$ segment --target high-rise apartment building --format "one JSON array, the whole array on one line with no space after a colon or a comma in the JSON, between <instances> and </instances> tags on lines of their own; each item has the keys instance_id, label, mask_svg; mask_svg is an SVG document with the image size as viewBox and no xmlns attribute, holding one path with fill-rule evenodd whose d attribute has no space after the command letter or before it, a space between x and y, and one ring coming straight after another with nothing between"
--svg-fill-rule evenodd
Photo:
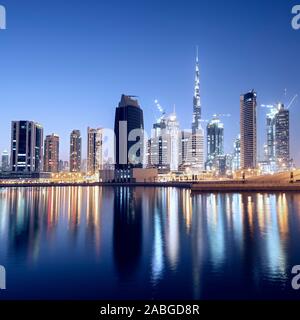
<instances>
[{"instance_id":1,"label":"high-rise apartment building","mask_svg":"<svg viewBox=\"0 0 300 320\"><path fill-rule=\"evenodd\" d=\"M4 171L9 171L10 167L9 164L9 154L7 150L5 150L2 152L1 159L1 171L6 172Z\"/></svg>"},{"instance_id":2,"label":"high-rise apartment building","mask_svg":"<svg viewBox=\"0 0 300 320\"><path fill-rule=\"evenodd\" d=\"M44 172L48 172L57 173L59 170L59 136L56 134L50 134L52 135L47 135L44 144Z\"/></svg>"},{"instance_id":3,"label":"high-rise apartment building","mask_svg":"<svg viewBox=\"0 0 300 320\"><path fill-rule=\"evenodd\" d=\"M290 162L291 164L290 155L289 130L289 110L284 107L285 104L279 103L272 107L266 117L267 133L267 142L265 146L265 153L266 157L265 161L267 162L269 172L282 171L290 168Z\"/></svg>"},{"instance_id":4,"label":"high-rise apartment building","mask_svg":"<svg viewBox=\"0 0 300 320\"><path fill-rule=\"evenodd\" d=\"M13 121L11 128L11 168L12 172L25 173L38 173L42 171L43 163L43 129L41 125L35 122L31 121Z\"/></svg>"},{"instance_id":5,"label":"high-rise apartment building","mask_svg":"<svg viewBox=\"0 0 300 320\"><path fill-rule=\"evenodd\" d=\"M69 162L70 168L70 172L80 172L81 170L81 157L82 145L82 141L81 134L79 130L74 130L71 132L70 139L70 164Z\"/></svg>"},{"instance_id":6,"label":"high-rise apartment building","mask_svg":"<svg viewBox=\"0 0 300 320\"><path fill-rule=\"evenodd\" d=\"M207 161L206 166L207 170L211 170L212 169L215 158L224 154L224 126L223 124L217 116L214 116L212 120L208 123L207 128Z\"/></svg>"},{"instance_id":7,"label":"high-rise apartment building","mask_svg":"<svg viewBox=\"0 0 300 320\"><path fill-rule=\"evenodd\" d=\"M102 169L103 165L102 145L103 129L99 128L98 129L88 128L87 133L87 171L89 174L93 174L97 173Z\"/></svg>"},{"instance_id":8,"label":"high-rise apartment building","mask_svg":"<svg viewBox=\"0 0 300 320\"><path fill-rule=\"evenodd\" d=\"M278 111L275 117L275 148L277 167L279 171L284 170L290 168L290 153L289 130L289 110L285 108L281 102L278 106Z\"/></svg>"},{"instance_id":9,"label":"high-rise apartment building","mask_svg":"<svg viewBox=\"0 0 300 320\"><path fill-rule=\"evenodd\" d=\"M235 171L239 170L241 167L241 157L240 140L240 135L237 135L239 136L235 139L233 147L234 147L234 149L232 159L232 170Z\"/></svg>"},{"instance_id":10,"label":"high-rise apartment building","mask_svg":"<svg viewBox=\"0 0 300 320\"><path fill-rule=\"evenodd\" d=\"M257 164L257 117L256 113L257 103L257 93L253 91L247 93L240 96L240 123L241 145L241 169L252 169L256 168Z\"/></svg>"}]
</instances>

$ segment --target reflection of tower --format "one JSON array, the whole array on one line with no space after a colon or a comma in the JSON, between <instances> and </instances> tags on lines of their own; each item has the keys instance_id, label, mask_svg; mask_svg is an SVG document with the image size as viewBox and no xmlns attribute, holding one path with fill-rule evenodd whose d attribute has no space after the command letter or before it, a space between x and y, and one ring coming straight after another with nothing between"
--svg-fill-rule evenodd
<instances>
[{"instance_id":1,"label":"reflection of tower","mask_svg":"<svg viewBox=\"0 0 300 320\"><path fill-rule=\"evenodd\" d=\"M121 278L127 278L135 272L140 259L142 247L142 195L141 191L132 189L125 187L115 188L114 207L114 220L113 241L115 264Z\"/></svg>"},{"instance_id":2,"label":"reflection of tower","mask_svg":"<svg viewBox=\"0 0 300 320\"><path fill-rule=\"evenodd\" d=\"M166 236L166 240L165 240L167 251L166 253L168 257L171 266L174 271L177 268L180 242L179 239L179 227L178 204L178 190L173 188L169 188L167 192L167 215L166 220L167 218Z\"/></svg>"},{"instance_id":3,"label":"reflection of tower","mask_svg":"<svg viewBox=\"0 0 300 320\"><path fill-rule=\"evenodd\" d=\"M101 231L101 213L102 197L102 193L103 189L99 187L93 187L91 188L87 188L86 191L87 206L86 207L86 225L87 229L86 236L87 243L91 243L95 244L95 249L98 254L100 249Z\"/></svg>"}]
</instances>

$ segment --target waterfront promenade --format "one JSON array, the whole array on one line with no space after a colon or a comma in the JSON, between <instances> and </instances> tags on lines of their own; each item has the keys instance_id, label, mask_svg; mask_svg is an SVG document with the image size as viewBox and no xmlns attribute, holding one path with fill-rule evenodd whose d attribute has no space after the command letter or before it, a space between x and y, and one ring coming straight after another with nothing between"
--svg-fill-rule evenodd
<instances>
[{"instance_id":1,"label":"waterfront promenade","mask_svg":"<svg viewBox=\"0 0 300 320\"><path fill-rule=\"evenodd\" d=\"M0 188L13 187L69 187L67 186L73 187L77 186L86 187L94 186L113 187L127 186L130 187L171 187L191 189L192 192L267 192L271 191L276 192L283 192L287 191L300 192L300 170L295 170L293 173L292 180L290 172L279 173L272 175L266 175L246 178L244 181L242 179L230 180L231 179L223 180L183 181L153 182L123 183L101 182L90 182L86 181L68 182L50 182L28 181L16 181L14 182L0 181Z\"/></svg>"}]
</instances>

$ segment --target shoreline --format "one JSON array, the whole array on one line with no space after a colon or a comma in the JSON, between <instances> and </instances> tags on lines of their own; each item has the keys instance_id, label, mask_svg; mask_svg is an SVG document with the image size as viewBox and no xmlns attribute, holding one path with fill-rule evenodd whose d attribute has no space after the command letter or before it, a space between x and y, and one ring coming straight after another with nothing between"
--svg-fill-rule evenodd
<instances>
[{"instance_id":1,"label":"shoreline","mask_svg":"<svg viewBox=\"0 0 300 320\"><path fill-rule=\"evenodd\" d=\"M258 183L248 182L244 183L235 181L234 182L228 181L224 182L204 182L200 183L190 182L160 182L118 183L97 182L91 183L85 183L87 182L79 183L34 183L12 184L0 184L0 188L19 188L42 187L113 187L172 187L190 189L192 193L211 192L270 192L268 191L277 192L300 192L300 183Z\"/></svg>"}]
</instances>

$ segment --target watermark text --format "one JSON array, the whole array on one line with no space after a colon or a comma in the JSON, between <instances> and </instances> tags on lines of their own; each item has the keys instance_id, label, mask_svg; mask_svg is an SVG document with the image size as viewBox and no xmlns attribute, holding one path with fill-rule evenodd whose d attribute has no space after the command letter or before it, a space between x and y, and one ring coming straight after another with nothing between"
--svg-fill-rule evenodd
<instances>
[{"instance_id":1,"label":"watermark text","mask_svg":"<svg viewBox=\"0 0 300 320\"><path fill-rule=\"evenodd\" d=\"M0 290L5 290L6 288L6 272L5 268L1 265L0 266Z\"/></svg>"},{"instance_id":2,"label":"watermark text","mask_svg":"<svg viewBox=\"0 0 300 320\"><path fill-rule=\"evenodd\" d=\"M6 10L4 6L2 5L0 5L0 30L5 30L6 28Z\"/></svg>"},{"instance_id":3,"label":"watermark text","mask_svg":"<svg viewBox=\"0 0 300 320\"><path fill-rule=\"evenodd\" d=\"M292 9L292 13L294 16L292 19L291 25L292 23L292 28L295 30L299 30L300 28L300 5L295 5Z\"/></svg>"}]
</instances>

